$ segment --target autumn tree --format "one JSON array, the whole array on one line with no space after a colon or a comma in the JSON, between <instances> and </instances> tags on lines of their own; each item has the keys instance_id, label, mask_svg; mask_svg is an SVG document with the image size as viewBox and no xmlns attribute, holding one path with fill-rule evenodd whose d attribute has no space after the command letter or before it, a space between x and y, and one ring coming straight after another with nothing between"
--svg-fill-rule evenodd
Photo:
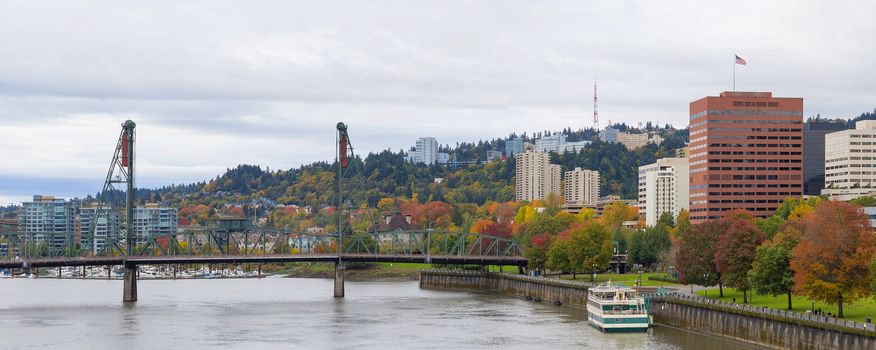
<instances>
[{"instance_id":1,"label":"autumn tree","mask_svg":"<svg viewBox=\"0 0 876 350\"><path fill-rule=\"evenodd\" d=\"M719 285L719 296L723 297L723 285L721 281L721 275L718 271L715 262L715 243L719 240L724 229L722 223L717 220L711 220L691 227L687 230L679 233L678 242L678 252L676 258L676 263L680 276L680 282L707 286Z\"/></svg>"},{"instance_id":2,"label":"autumn tree","mask_svg":"<svg viewBox=\"0 0 876 350\"><path fill-rule=\"evenodd\" d=\"M765 239L763 233L755 226L753 217L745 211L738 210L731 213L721 221L724 230L715 247L715 262L717 270L721 275L723 284L743 291L743 302L748 303L748 292L750 286L747 272L751 270L756 254L756 250Z\"/></svg>"},{"instance_id":3,"label":"autumn tree","mask_svg":"<svg viewBox=\"0 0 876 350\"><path fill-rule=\"evenodd\" d=\"M580 223L569 229L569 252L570 266L572 270L589 270L593 268L601 270L602 269L608 268L613 252L610 232L605 226L598 222L594 221L587 221L589 222Z\"/></svg>"},{"instance_id":4,"label":"autumn tree","mask_svg":"<svg viewBox=\"0 0 876 350\"><path fill-rule=\"evenodd\" d=\"M634 207L628 205L624 202L618 201L609 204L604 208L600 218L601 223L610 229L614 229L622 226L623 223L630 220L634 220L638 214L638 210Z\"/></svg>"},{"instance_id":5,"label":"autumn tree","mask_svg":"<svg viewBox=\"0 0 876 350\"><path fill-rule=\"evenodd\" d=\"M855 205L841 202L828 201L820 204L815 210L803 219L803 236L801 242L794 248L790 266L794 272L794 292L805 295L814 300L838 305L838 316L843 318L843 302L853 303L858 299L869 294L871 281L870 263L873 258L876 241L868 216Z\"/></svg>"},{"instance_id":6,"label":"autumn tree","mask_svg":"<svg viewBox=\"0 0 876 350\"><path fill-rule=\"evenodd\" d=\"M453 207L448 203L437 201L433 201L425 204L423 209L424 211L424 217L426 222L425 228L444 228L452 223L450 215Z\"/></svg>"},{"instance_id":7,"label":"autumn tree","mask_svg":"<svg viewBox=\"0 0 876 350\"><path fill-rule=\"evenodd\" d=\"M528 245L524 250L523 254L527 258L529 267L535 269L543 269L546 267L548 259L548 252L551 247L551 244L553 239L550 233L546 233L535 236L531 239Z\"/></svg>"}]
</instances>

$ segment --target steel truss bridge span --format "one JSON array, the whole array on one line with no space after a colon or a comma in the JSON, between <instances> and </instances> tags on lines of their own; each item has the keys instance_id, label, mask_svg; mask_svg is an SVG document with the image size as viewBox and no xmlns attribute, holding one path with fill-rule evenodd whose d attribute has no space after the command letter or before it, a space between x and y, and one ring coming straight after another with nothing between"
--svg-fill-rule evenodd
<instances>
[{"instance_id":1,"label":"steel truss bridge span","mask_svg":"<svg viewBox=\"0 0 876 350\"><path fill-rule=\"evenodd\" d=\"M85 235L23 232L0 232L0 263L15 261L30 261L71 259L76 260L100 258L107 261L113 261L149 257L223 256L229 257L318 255L333 255L338 258L337 234L316 234L257 229L238 231L201 229L140 238L128 256L124 241L117 238L91 237ZM486 258L493 260L522 260L522 252L518 244L510 239L482 234L433 230L418 230L408 231L399 230L386 232L359 232L343 236L341 256L361 256L402 257L421 256L424 262L431 262L429 258L441 256L473 259Z\"/></svg>"},{"instance_id":2,"label":"steel truss bridge span","mask_svg":"<svg viewBox=\"0 0 876 350\"><path fill-rule=\"evenodd\" d=\"M123 257L58 258L50 258L27 261L0 261L0 268L38 268L86 266L139 265L238 264L250 264L304 262L313 262L336 263L338 259L337 254L297 254L273 255L228 256L224 255L200 256L157 256ZM520 257L498 257L486 256L480 257L466 256L426 255L419 254L411 255L365 254L341 254L343 261L348 262L399 262L467 265L486 265L523 266L527 265L527 259Z\"/></svg>"}]
</instances>

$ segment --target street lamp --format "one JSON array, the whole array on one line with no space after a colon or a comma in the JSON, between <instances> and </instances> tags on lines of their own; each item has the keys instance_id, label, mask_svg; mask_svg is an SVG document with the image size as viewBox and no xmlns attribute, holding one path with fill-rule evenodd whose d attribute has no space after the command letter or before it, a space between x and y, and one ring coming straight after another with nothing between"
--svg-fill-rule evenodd
<instances>
[{"instance_id":1,"label":"street lamp","mask_svg":"<svg viewBox=\"0 0 876 350\"><path fill-rule=\"evenodd\" d=\"M591 274L591 282L594 283L595 283L595 272L597 265L595 264L592 265Z\"/></svg>"}]
</instances>

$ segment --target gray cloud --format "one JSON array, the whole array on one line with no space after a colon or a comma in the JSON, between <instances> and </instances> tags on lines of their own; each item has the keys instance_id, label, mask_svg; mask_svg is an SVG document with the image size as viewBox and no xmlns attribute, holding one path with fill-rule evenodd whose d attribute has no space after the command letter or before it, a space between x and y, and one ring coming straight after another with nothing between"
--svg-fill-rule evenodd
<instances>
[{"instance_id":1,"label":"gray cloud","mask_svg":"<svg viewBox=\"0 0 876 350\"><path fill-rule=\"evenodd\" d=\"M150 2L108 1L7 1L0 4L0 150L0 176L44 178L98 179L102 177L120 123L129 117L138 122L141 184L148 186L203 180L239 163L255 163L281 169L332 157L333 125L340 119L349 123L358 149L365 152L409 147L417 136L433 135L443 144L497 137L515 132L590 126L593 76L599 75L601 120L632 123L651 121L686 126L688 102L729 89L733 54L740 53L750 64L737 69L738 90L771 90L780 96L804 96L807 115L852 116L876 107L876 86L872 81L876 58L870 44L876 3L869 1L739 1L724 3L693 1L582 2L578 1L371 1L353 2L259 1Z\"/></svg>"}]
</instances>

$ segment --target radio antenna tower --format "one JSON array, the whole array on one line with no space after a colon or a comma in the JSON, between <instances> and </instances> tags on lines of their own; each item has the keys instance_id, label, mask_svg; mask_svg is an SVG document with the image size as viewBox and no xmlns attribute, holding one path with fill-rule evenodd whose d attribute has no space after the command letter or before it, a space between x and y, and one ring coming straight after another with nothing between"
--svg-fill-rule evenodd
<instances>
[{"instance_id":1,"label":"radio antenna tower","mask_svg":"<svg viewBox=\"0 0 876 350\"><path fill-rule=\"evenodd\" d=\"M596 76L594 76L594 86L593 107L593 120L594 130L599 130L598 113L598 106L597 87Z\"/></svg>"}]
</instances>

